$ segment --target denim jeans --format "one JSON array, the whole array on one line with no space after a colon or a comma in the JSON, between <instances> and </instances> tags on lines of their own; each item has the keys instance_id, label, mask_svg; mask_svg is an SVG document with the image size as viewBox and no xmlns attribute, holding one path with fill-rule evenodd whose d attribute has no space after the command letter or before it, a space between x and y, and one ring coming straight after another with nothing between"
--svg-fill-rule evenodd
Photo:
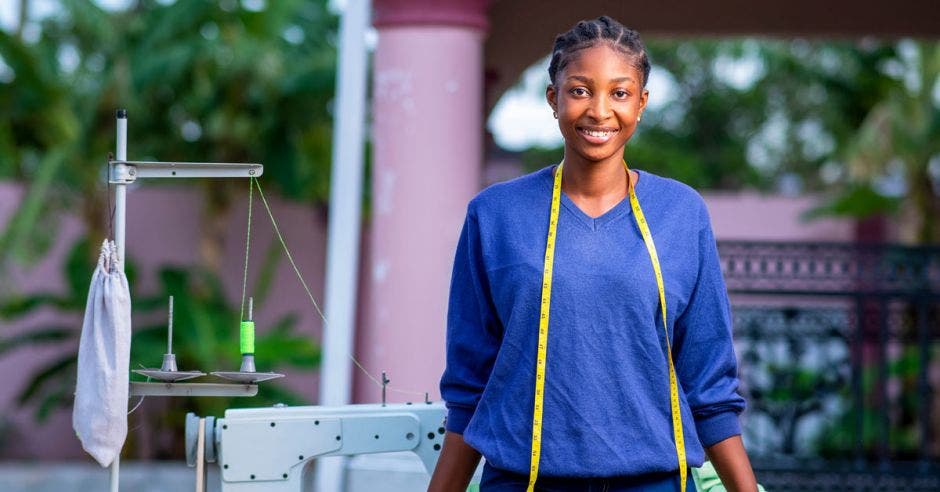
<instances>
[{"instance_id":1,"label":"denim jeans","mask_svg":"<svg viewBox=\"0 0 940 492\"><path fill-rule=\"evenodd\" d=\"M544 477L539 478L534 489L538 492L678 492L680 488L680 478L678 472L672 473L660 473L635 476L627 476L604 478L566 478ZM518 474L495 468L485 463L479 492L524 492L528 484L528 476ZM690 472L687 482L687 492L697 492Z\"/></svg>"}]
</instances>

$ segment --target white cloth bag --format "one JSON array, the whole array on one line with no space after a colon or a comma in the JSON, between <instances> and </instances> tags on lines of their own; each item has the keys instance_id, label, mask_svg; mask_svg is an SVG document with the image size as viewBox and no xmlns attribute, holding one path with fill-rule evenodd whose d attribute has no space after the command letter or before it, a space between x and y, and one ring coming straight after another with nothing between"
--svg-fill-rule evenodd
<instances>
[{"instance_id":1,"label":"white cloth bag","mask_svg":"<svg viewBox=\"0 0 940 492\"><path fill-rule=\"evenodd\" d=\"M118 457L127 435L127 424L131 322L131 303L127 279L120 264L115 243L105 240L102 246L98 264L91 281L79 346L76 389L73 412L73 427L84 449L103 467L107 467Z\"/></svg>"}]
</instances>

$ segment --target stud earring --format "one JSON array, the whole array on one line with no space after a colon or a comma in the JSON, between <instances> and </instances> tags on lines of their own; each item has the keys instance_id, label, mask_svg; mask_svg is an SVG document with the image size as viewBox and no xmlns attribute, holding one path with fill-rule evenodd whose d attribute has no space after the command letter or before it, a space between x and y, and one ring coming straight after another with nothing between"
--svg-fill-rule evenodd
<instances>
[{"instance_id":1,"label":"stud earring","mask_svg":"<svg viewBox=\"0 0 940 492\"><path fill-rule=\"evenodd\" d=\"M556 120L558 117L557 112L553 111L553 116Z\"/></svg>"}]
</instances>

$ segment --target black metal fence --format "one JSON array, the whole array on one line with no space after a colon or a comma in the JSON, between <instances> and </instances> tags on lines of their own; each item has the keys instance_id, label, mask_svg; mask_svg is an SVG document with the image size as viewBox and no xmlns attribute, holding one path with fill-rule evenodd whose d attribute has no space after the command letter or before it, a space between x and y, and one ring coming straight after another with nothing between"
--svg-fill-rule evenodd
<instances>
[{"instance_id":1,"label":"black metal fence","mask_svg":"<svg viewBox=\"0 0 940 492\"><path fill-rule=\"evenodd\" d=\"M733 305L735 337L744 394L750 406L744 417L744 435L760 482L773 492L792 491L940 491L940 394L934 390L940 385L940 247L911 247L833 243L782 243L722 241L719 246L723 270Z\"/></svg>"}]
</instances>

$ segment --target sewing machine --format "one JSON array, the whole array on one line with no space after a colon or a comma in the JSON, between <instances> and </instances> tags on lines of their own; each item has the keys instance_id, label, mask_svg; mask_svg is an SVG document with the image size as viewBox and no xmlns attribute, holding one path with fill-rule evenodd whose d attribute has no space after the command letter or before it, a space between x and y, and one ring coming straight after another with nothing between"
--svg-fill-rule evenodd
<instances>
[{"instance_id":1,"label":"sewing machine","mask_svg":"<svg viewBox=\"0 0 940 492\"><path fill-rule=\"evenodd\" d=\"M343 456L401 451L412 451L420 458L429 474L433 471L443 444L445 408L442 402L422 402L406 404L367 404L332 407L312 406L278 406L263 408L226 410L224 418L207 417L203 420L193 414L187 415L186 428L187 465L201 469L203 461L218 464L222 492L301 491L308 480L306 475L311 472L314 457ZM200 419L204 429L203 450L200 454Z\"/></svg>"}]
</instances>

